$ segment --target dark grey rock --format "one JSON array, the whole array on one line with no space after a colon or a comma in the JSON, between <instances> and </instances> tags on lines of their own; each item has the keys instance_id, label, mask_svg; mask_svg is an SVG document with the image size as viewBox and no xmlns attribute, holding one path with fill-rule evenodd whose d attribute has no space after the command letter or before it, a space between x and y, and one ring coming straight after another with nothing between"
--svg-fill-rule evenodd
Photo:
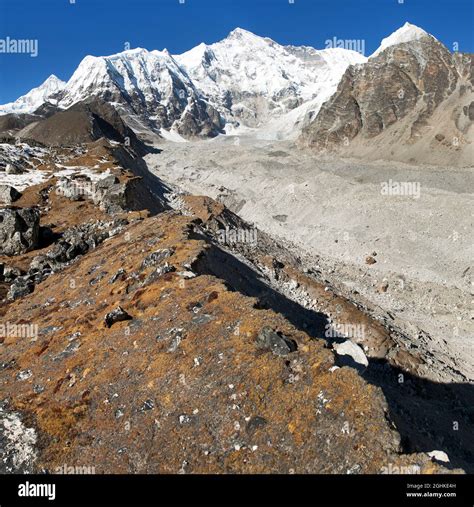
<instances>
[{"instance_id":1,"label":"dark grey rock","mask_svg":"<svg viewBox=\"0 0 474 507\"><path fill-rule=\"evenodd\" d=\"M249 435L253 435L257 430L265 426L268 422L264 417L258 416L253 416L248 422L246 426L246 430Z\"/></svg>"},{"instance_id":2,"label":"dark grey rock","mask_svg":"<svg viewBox=\"0 0 474 507\"><path fill-rule=\"evenodd\" d=\"M33 292L34 288L34 283L30 280L29 280L24 277L19 277L14 280L10 288L6 297L10 300L15 300L25 296Z\"/></svg>"},{"instance_id":3,"label":"dark grey rock","mask_svg":"<svg viewBox=\"0 0 474 507\"><path fill-rule=\"evenodd\" d=\"M4 281L10 282L12 281L19 276L23 274L21 270L17 268L6 265L3 265L3 269L2 276Z\"/></svg>"},{"instance_id":4,"label":"dark grey rock","mask_svg":"<svg viewBox=\"0 0 474 507\"><path fill-rule=\"evenodd\" d=\"M174 272L176 267L166 264L162 266L160 266L153 271L144 281L142 285L144 286L149 284L161 277L163 275L167 273Z\"/></svg>"},{"instance_id":5,"label":"dark grey rock","mask_svg":"<svg viewBox=\"0 0 474 507\"><path fill-rule=\"evenodd\" d=\"M64 350L53 358L54 362L55 361L61 360L68 357L72 355L79 350L81 344L80 340L74 339L68 344Z\"/></svg>"},{"instance_id":6,"label":"dark grey rock","mask_svg":"<svg viewBox=\"0 0 474 507\"><path fill-rule=\"evenodd\" d=\"M123 279L125 274L125 270L122 268L121 268L110 278L109 282L110 284L115 283L120 277L121 281Z\"/></svg>"},{"instance_id":7,"label":"dark grey rock","mask_svg":"<svg viewBox=\"0 0 474 507\"><path fill-rule=\"evenodd\" d=\"M6 165L5 172L8 174L16 175L25 173L27 171L21 167L17 165L12 163L9 163Z\"/></svg>"},{"instance_id":8,"label":"dark grey rock","mask_svg":"<svg viewBox=\"0 0 474 507\"><path fill-rule=\"evenodd\" d=\"M104 317L106 327L110 328L113 324L120 321L131 320L132 318L124 309L119 306L117 308L107 314L106 313L105 319Z\"/></svg>"},{"instance_id":9,"label":"dark grey rock","mask_svg":"<svg viewBox=\"0 0 474 507\"><path fill-rule=\"evenodd\" d=\"M147 399L143 404L140 409L140 411L146 411L154 409L154 407L155 405L153 400L149 399Z\"/></svg>"},{"instance_id":10,"label":"dark grey rock","mask_svg":"<svg viewBox=\"0 0 474 507\"><path fill-rule=\"evenodd\" d=\"M276 355L281 356L285 356L297 350L297 345L295 341L276 331L267 326L265 326L257 336L257 345L261 348L271 350Z\"/></svg>"}]
</instances>

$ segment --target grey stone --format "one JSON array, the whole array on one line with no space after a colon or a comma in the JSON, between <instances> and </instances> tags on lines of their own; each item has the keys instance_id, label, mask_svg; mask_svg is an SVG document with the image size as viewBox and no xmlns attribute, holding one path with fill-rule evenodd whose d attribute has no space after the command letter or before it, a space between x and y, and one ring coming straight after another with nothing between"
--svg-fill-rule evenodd
<instances>
[{"instance_id":1,"label":"grey stone","mask_svg":"<svg viewBox=\"0 0 474 507\"><path fill-rule=\"evenodd\" d=\"M95 187L96 191L102 189L107 189L116 184L119 183L119 179L114 175L109 175L96 182Z\"/></svg>"},{"instance_id":2,"label":"grey stone","mask_svg":"<svg viewBox=\"0 0 474 507\"><path fill-rule=\"evenodd\" d=\"M248 422L246 428L246 430L249 435L253 435L257 430L265 426L268 422L264 417L258 416L253 416Z\"/></svg>"},{"instance_id":3,"label":"grey stone","mask_svg":"<svg viewBox=\"0 0 474 507\"><path fill-rule=\"evenodd\" d=\"M18 255L34 249L38 246L39 236L39 228L40 214L38 209L34 208L25 208L17 209L11 208L9 209L0 209L0 254L9 255L7 256Z\"/></svg>"},{"instance_id":4,"label":"grey stone","mask_svg":"<svg viewBox=\"0 0 474 507\"><path fill-rule=\"evenodd\" d=\"M10 204L17 200L23 195L12 186L8 185L0 185L0 202L4 203L5 204Z\"/></svg>"},{"instance_id":5,"label":"grey stone","mask_svg":"<svg viewBox=\"0 0 474 507\"><path fill-rule=\"evenodd\" d=\"M22 275L22 273L20 269L6 265L3 265L3 273L2 271L3 280L9 282L13 281L16 278Z\"/></svg>"},{"instance_id":6,"label":"grey stone","mask_svg":"<svg viewBox=\"0 0 474 507\"><path fill-rule=\"evenodd\" d=\"M343 356L350 356L354 361L354 362L366 367L368 366L368 361L366 356L362 349L356 344L349 340L347 340L342 343L337 343L333 345L334 349L338 355Z\"/></svg>"},{"instance_id":7,"label":"grey stone","mask_svg":"<svg viewBox=\"0 0 474 507\"><path fill-rule=\"evenodd\" d=\"M7 174L11 174L16 175L25 173L26 171L22 168L16 165L17 164L8 163L6 166L5 171Z\"/></svg>"},{"instance_id":8,"label":"grey stone","mask_svg":"<svg viewBox=\"0 0 474 507\"><path fill-rule=\"evenodd\" d=\"M110 278L109 282L110 284L114 283L119 279L123 280L125 275L125 270L122 268L121 268Z\"/></svg>"},{"instance_id":9,"label":"grey stone","mask_svg":"<svg viewBox=\"0 0 474 507\"><path fill-rule=\"evenodd\" d=\"M277 356L285 356L297 350L297 345L295 341L276 331L267 326L265 326L257 336L257 345L261 348L268 349Z\"/></svg>"},{"instance_id":10,"label":"grey stone","mask_svg":"<svg viewBox=\"0 0 474 507\"><path fill-rule=\"evenodd\" d=\"M174 250L166 248L168 249L162 249L152 253L146 256L142 263L141 268L143 269L147 268L151 266L155 266L165 259L169 257L173 254Z\"/></svg>"},{"instance_id":11,"label":"grey stone","mask_svg":"<svg viewBox=\"0 0 474 507\"><path fill-rule=\"evenodd\" d=\"M26 277L19 277L14 280L10 288L6 297L10 300L15 300L27 295L33 292L34 288L34 283L30 280L26 279Z\"/></svg>"}]
</instances>

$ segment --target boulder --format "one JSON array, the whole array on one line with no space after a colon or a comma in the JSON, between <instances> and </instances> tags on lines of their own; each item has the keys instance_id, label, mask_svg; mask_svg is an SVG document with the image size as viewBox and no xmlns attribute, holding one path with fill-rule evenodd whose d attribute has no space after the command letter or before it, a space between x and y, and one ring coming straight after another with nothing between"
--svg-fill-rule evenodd
<instances>
[{"instance_id":1,"label":"boulder","mask_svg":"<svg viewBox=\"0 0 474 507\"><path fill-rule=\"evenodd\" d=\"M0 279L3 281L10 282L12 281L19 276L23 275L22 274L21 270L15 267L10 266L3 264L2 263L0 270L1 274Z\"/></svg>"},{"instance_id":2,"label":"boulder","mask_svg":"<svg viewBox=\"0 0 474 507\"><path fill-rule=\"evenodd\" d=\"M5 209L0 209L0 254L12 256L17 255L33 250L38 246L40 214L38 209L34 208L9 208Z\"/></svg>"},{"instance_id":3,"label":"boulder","mask_svg":"<svg viewBox=\"0 0 474 507\"><path fill-rule=\"evenodd\" d=\"M127 208L127 184L112 183L107 186L97 187L93 197L94 203L97 204L108 213L112 213L121 212Z\"/></svg>"},{"instance_id":4,"label":"boulder","mask_svg":"<svg viewBox=\"0 0 474 507\"><path fill-rule=\"evenodd\" d=\"M280 356L285 356L297 350L297 343L281 333L275 331L266 325L260 332L257 337L257 344L260 348L269 349L274 354Z\"/></svg>"},{"instance_id":5,"label":"boulder","mask_svg":"<svg viewBox=\"0 0 474 507\"><path fill-rule=\"evenodd\" d=\"M435 451L427 452L428 456L432 458L432 460L439 461L437 462L449 463L450 461L449 456L443 451L437 450L433 450Z\"/></svg>"},{"instance_id":6,"label":"boulder","mask_svg":"<svg viewBox=\"0 0 474 507\"><path fill-rule=\"evenodd\" d=\"M10 287L7 297L10 300L14 300L20 298L29 294L33 292L34 288L34 283L26 277L17 277L14 281Z\"/></svg>"},{"instance_id":7,"label":"boulder","mask_svg":"<svg viewBox=\"0 0 474 507\"><path fill-rule=\"evenodd\" d=\"M122 307L118 306L115 309L105 315L104 321L107 328L110 328L114 323L127 320L131 320L132 318Z\"/></svg>"},{"instance_id":8,"label":"boulder","mask_svg":"<svg viewBox=\"0 0 474 507\"><path fill-rule=\"evenodd\" d=\"M10 204L17 200L23 195L12 186L8 185L0 185L0 202L6 204Z\"/></svg>"},{"instance_id":9,"label":"boulder","mask_svg":"<svg viewBox=\"0 0 474 507\"><path fill-rule=\"evenodd\" d=\"M368 361L366 356L363 350L356 344L349 340L347 340L341 343L334 344L333 348L339 356L349 356L356 363L365 367L369 366L368 365Z\"/></svg>"},{"instance_id":10,"label":"boulder","mask_svg":"<svg viewBox=\"0 0 474 507\"><path fill-rule=\"evenodd\" d=\"M74 201L83 200L83 196L87 194L87 190L75 181L66 178L59 181L56 187L56 193L62 196Z\"/></svg>"},{"instance_id":11,"label":"boulder","mask_svg":"<svg viewBox=\"0 0 474 507\"><path fill-rule=\"evenodd\" d=\"M95 187L96 191L97 191L110 188L112 185L120 183L119 182L119 180L115 175L111 174L107 176L106 176L95 183Z\"/></svg>"}]
</instances>

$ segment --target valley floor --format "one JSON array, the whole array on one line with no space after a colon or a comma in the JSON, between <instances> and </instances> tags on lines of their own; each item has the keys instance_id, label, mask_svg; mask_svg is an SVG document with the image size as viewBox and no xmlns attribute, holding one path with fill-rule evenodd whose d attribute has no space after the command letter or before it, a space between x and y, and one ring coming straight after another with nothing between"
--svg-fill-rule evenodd
<instances>
[{"instance_id":1,"label":"valley floor","mask_svg":"<svg viewBox=\"0 0 474 507\"><path fill-rule=\"evenodd\" d=\"M474 171L470 168L411 166L406 164L317 158L287 142L271 142L242 137L221 137L208 142L173 143L160 141L155 145L161 152L146 157L149 169L159 177L183 190L216 198L247 221L282 241L299 253L307 267L323 274L325 280L353 301L406 335L409 347L423 351L427 363L422 375L438 382L474 380L474 269L473 265ZM396 195L397 185L410 182L411 195ZM392 189L388 195L381 191L388 186Z\"/></svg>"}]
</instances>

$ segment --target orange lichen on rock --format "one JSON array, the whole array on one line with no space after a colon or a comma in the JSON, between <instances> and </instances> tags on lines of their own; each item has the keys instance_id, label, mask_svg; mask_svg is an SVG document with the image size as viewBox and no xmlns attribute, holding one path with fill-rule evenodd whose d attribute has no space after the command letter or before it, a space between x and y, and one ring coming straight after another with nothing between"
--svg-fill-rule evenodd
<instances>
[{"instance_id":1,"label":"orange lichen on rock","mask_svg":"<svg viewBox=\"0 0 474 507\"><path fill-rule=\"evenodd\" d=\"M199 270L199 259L218 247L192 234L196 218L169 212L134 222L76 262L43 281L32 294L10 304L5 318L14 323L25 320L38 326L37 337L6 337L1 347L0 398L9 400L5 410L21 413L25 424L37 433L37 456L31 470L52 470L67 463L93 464L98 473L377 473L390 463L405 463L399 455L399 436L386 419L386 402L380 390L366 383L353 368L332 369L335 357L322 340L314 339L272 309L259 309L255 299L234 290L217 277ZM281 356L256 345L257 336L267 326L296 343L297 350ZM119 307L132 318L105 325L104 317ZM420 454L415 461L425 463L429 458Z\"/></svg>"}]
</instances>

